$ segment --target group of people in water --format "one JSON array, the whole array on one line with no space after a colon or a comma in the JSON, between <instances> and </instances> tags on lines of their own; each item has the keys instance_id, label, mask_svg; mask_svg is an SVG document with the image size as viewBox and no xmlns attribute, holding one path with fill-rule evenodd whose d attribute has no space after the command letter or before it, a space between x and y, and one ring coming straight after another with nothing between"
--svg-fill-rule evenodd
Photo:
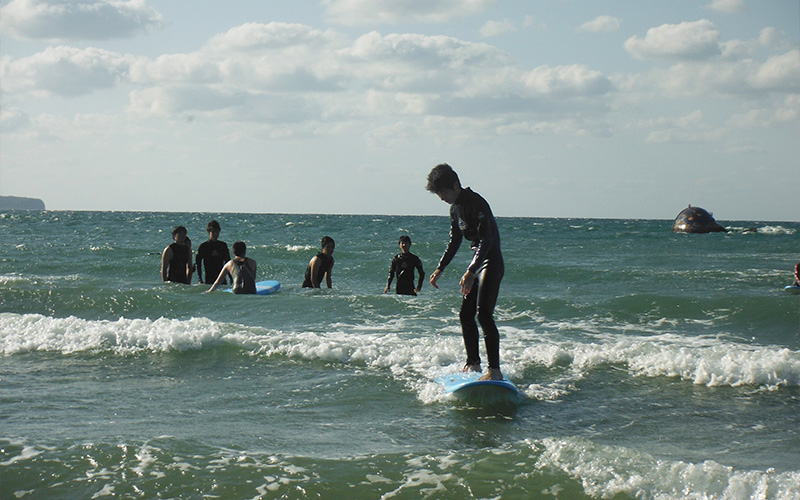
<instances>
[{"instance_id":1,"label":"group of people in water","mask_svg":"<svg viewBox=\"0 0 800 500\"><path fill-rule=\"evenodd\" d=\"M465 372L482 372L479 351L479 325L483 332L489 370L480 378L491 380L501 380L499 353L499 333L494 320L494 312L504 271L504 265L498 228L491 209L485 199L467 187L462 187L458 175L447 163L433 167L427 178L427 190L450 205L450 230L448 242L436 268L429 278L430 285L438 289L437 282L458 251L463 240L468 239L474 254L459 282L462 298L459 316L466 353ZM190 284L196 269L200 283L212 283L209 293L231 279L233 293L248 294L255 293L257 263L246 255L246 244L238 240L233 245L234 258L230 257L227 244L219 240L220 226L214 219L206 227L210 238L199 246L194 263L192 259L191 245L185 226L177 226L172 233L174 242L165 248L162 254L161 274L162 280ZM422 288L424 272L420 259L410 251L411 239L404 235L399 238L400 253L394 256L384 293L389 292L393 279L397 279L395 289L398 294L416 295ZM303 287L320 288L324 280L328 288L332 287L331 273L334 263L335 241L326 235L321 241L321 249L310 261L305 272ZM419 276L415 284L415 270Z\"/></svg>"},{"instance_id":2,"label":"group of people in water","mask_svg":"<svg viewBox=\"0 0 800 500\"><path fill-rule=\"evenodd\" d=\"M199 246L194 262L192 262L191 240L187 236L187 229L181 225L175 227L172 232L173 242L163 250L161 265L161 276L163 281L191 284L193 274L196 270L200 283L213 284L205 293L213 292L220 285L227 285L230 278L233 294L256 294L256 282L257 264L255 260L246 256L247 248L243 241L236 241L232 246L234 256L231 260L228 245L219 239L221 228L217 220L212 220L207 224L208 239ZM322 251L312 258L306 271L303 287L319 288L323 278L330 289L332 285L330 272L334 263L332 255L336 243L328 235L322 238Z\"/></svg>"}]
</instances>

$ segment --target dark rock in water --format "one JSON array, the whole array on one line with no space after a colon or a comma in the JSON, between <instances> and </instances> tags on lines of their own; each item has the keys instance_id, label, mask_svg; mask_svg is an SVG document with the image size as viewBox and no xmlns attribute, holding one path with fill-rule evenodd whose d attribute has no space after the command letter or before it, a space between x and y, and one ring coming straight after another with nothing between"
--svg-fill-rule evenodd
<instances>
[{"instance_id":1,"label":"dark rock in water","mask_svg":"<svg viewBox=\"0 0 800 500\"><path fill-rule=\"evenodd\" d=\"M34 198L19 197L11 196L0 196L0 210L21 210L46 211L44 202L40 199Z\"/></svg>"},{"instance_id":2,"label":"dark rock in water","mask_svg":"<svg viewBox=\"0 0 800 500\"><path fill-rule=\"evenodd\" d=\"M686 209L682 210L675 219L672 228L672 232L689 233L727 232L725 228L718 224L711 213L702 208L689 206Z\"/></svg>"}]
</instances>

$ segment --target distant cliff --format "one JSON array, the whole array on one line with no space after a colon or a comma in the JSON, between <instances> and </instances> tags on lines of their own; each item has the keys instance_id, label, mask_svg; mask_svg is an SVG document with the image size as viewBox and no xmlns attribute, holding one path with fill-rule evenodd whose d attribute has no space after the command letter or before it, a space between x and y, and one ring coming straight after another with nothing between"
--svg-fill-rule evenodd
<instances>
[{"instance_id":1,"label":"distant cliff","mask_svg":"<svg viewBox=\"0 0 800 500\"><path fill-rule=\"evenodd\" d=\"M0 210L25 210L42 211L46 210L44 202L41 199L10 196L0 196Z\"/></svg>"}]
</instances>

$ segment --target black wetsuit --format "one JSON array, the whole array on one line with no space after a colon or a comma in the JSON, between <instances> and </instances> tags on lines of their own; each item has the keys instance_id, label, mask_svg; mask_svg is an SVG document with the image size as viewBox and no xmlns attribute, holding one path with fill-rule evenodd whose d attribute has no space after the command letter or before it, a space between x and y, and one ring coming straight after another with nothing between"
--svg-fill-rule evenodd
<instances>
[{"instance_id":1,"label":"black wetsuit","mask_svg":"<svg viewBox=\"0 0 800 500\"><path fill-rule=\"evenodd\" d=\"M499 368L499 333L494 321L493 314L499 291L500 283L504 274L504 263L500 245L500 238L496 221L487 202L480 195L465 187L450 208L451 225L449 242L437 268L442 271L452 260L459 248L463 238L469 240L475 253L468 267L476 276L476 280L469 294L463 299L460 312L460 318L465 346L467 353L467 364L472 365L480 363L478 344L479 338L478 328L475 318L476 313L483 332L487 353L489 368Z\"/></svg>"},{"instance_id":2,"label":"black wetsuit","mask_svg":"<svg viewBox=\"0 0 800 500\"><path fill-rule=\"evenodd\" d=\"M167 281L189 284L191 283L191 275L187 276L187 267L190 263L191 257L191 250L185 244L173 243L168 246L172 251L172 257L168 264L167 277Z\"/></svg>"},{"instance_id":3,"label":"black wetsuit","mask_svg":"<svg viewBox=\"0 0 800 500\"><path fill-rule=\"evenodd\" d=\"M395 275L397 275L396 294L416 295L414 284L414 269L418 270L419 276L418 283L416 288L421 288L424 276L424 272L422 264L420 260L416 255L409 253L399 253L392 259L390 271L387 284L387 288L390 286Z\"/></svg>"},{"instance_id":4,"label":"black wetsuit","mask_svg":"<svg viewBox=\"0 0 800 500\"><path fill-rule=\"evenodd\" d=\"M233 285L232 292L235 294L256 294L255 275L251 268L247 264L253 259L246 258L244 261L234 260L234 264L232 272L232 277Z\"/></svg>"},{"instance_id":5,"label":"black wetsuit","mask_svg":"<svg viewBox=\"0 0 800 500\"><path fill-rule=\"evenodd\" d=\"M226 243L218 240L214 241L208 240L201 244L198 248L195 260L199 278L201 283L214 283L226 263L231 260L228 247ZM205 271L205 279L202 278L201 269ZM227 283L227 277L222 283Z\"/></svg>"},{"instance_id":6,"label":"black wetsuit","mask_svg":"<svg viewBox=\"0 0 800 500\"><path fill-rule=\"evenodd\" d=\"M334 258L321 252L319 252L316 256L321 262L314 280L317 284L317 287L321 287L322 283L322 279L332 268L334 264ZM307 288L313 288L314 286L311 277L311 266L309 265L305 272L305 278L302 287Z\"/></svg>"}]
</instances>

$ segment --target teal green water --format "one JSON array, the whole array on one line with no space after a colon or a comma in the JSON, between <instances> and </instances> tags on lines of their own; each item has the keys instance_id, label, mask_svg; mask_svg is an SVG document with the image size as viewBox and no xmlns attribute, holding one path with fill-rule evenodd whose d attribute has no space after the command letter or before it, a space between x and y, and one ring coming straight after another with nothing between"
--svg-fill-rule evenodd
<instances>
[{"instance_id":1,"label":"teal green water","mask_svg":"<svg viewBox=\"0 0 800 500\"><path fill-rule=\"evenodd\" d=\"M433 380L464 364L458 319L458 280L471 255L465 246L434 291L427 283L417 298L382 294L398 235L409 234L429 274L447 242L447 217L89 212L8 212L0 215L0 498L287 498L418 499L614 498L695 499L800 498L800 296L783 292L800 257L800 223L724 222L728 234L688 235L670 233L670 221L502 218L499 222L507 268L497 309L503 371L525 394L519 405L492 407L453 399ZM207 286L160 283L160 255L175 224L186 225L195 248L205 239L204 226L212 216L220 221L224 241L244 240L259 266L259 278L282 281L280 293L260 297L202 293ZM332 290L301 289L304 268L326 233L337 240Z\"/></svg>"}]
</instances>

